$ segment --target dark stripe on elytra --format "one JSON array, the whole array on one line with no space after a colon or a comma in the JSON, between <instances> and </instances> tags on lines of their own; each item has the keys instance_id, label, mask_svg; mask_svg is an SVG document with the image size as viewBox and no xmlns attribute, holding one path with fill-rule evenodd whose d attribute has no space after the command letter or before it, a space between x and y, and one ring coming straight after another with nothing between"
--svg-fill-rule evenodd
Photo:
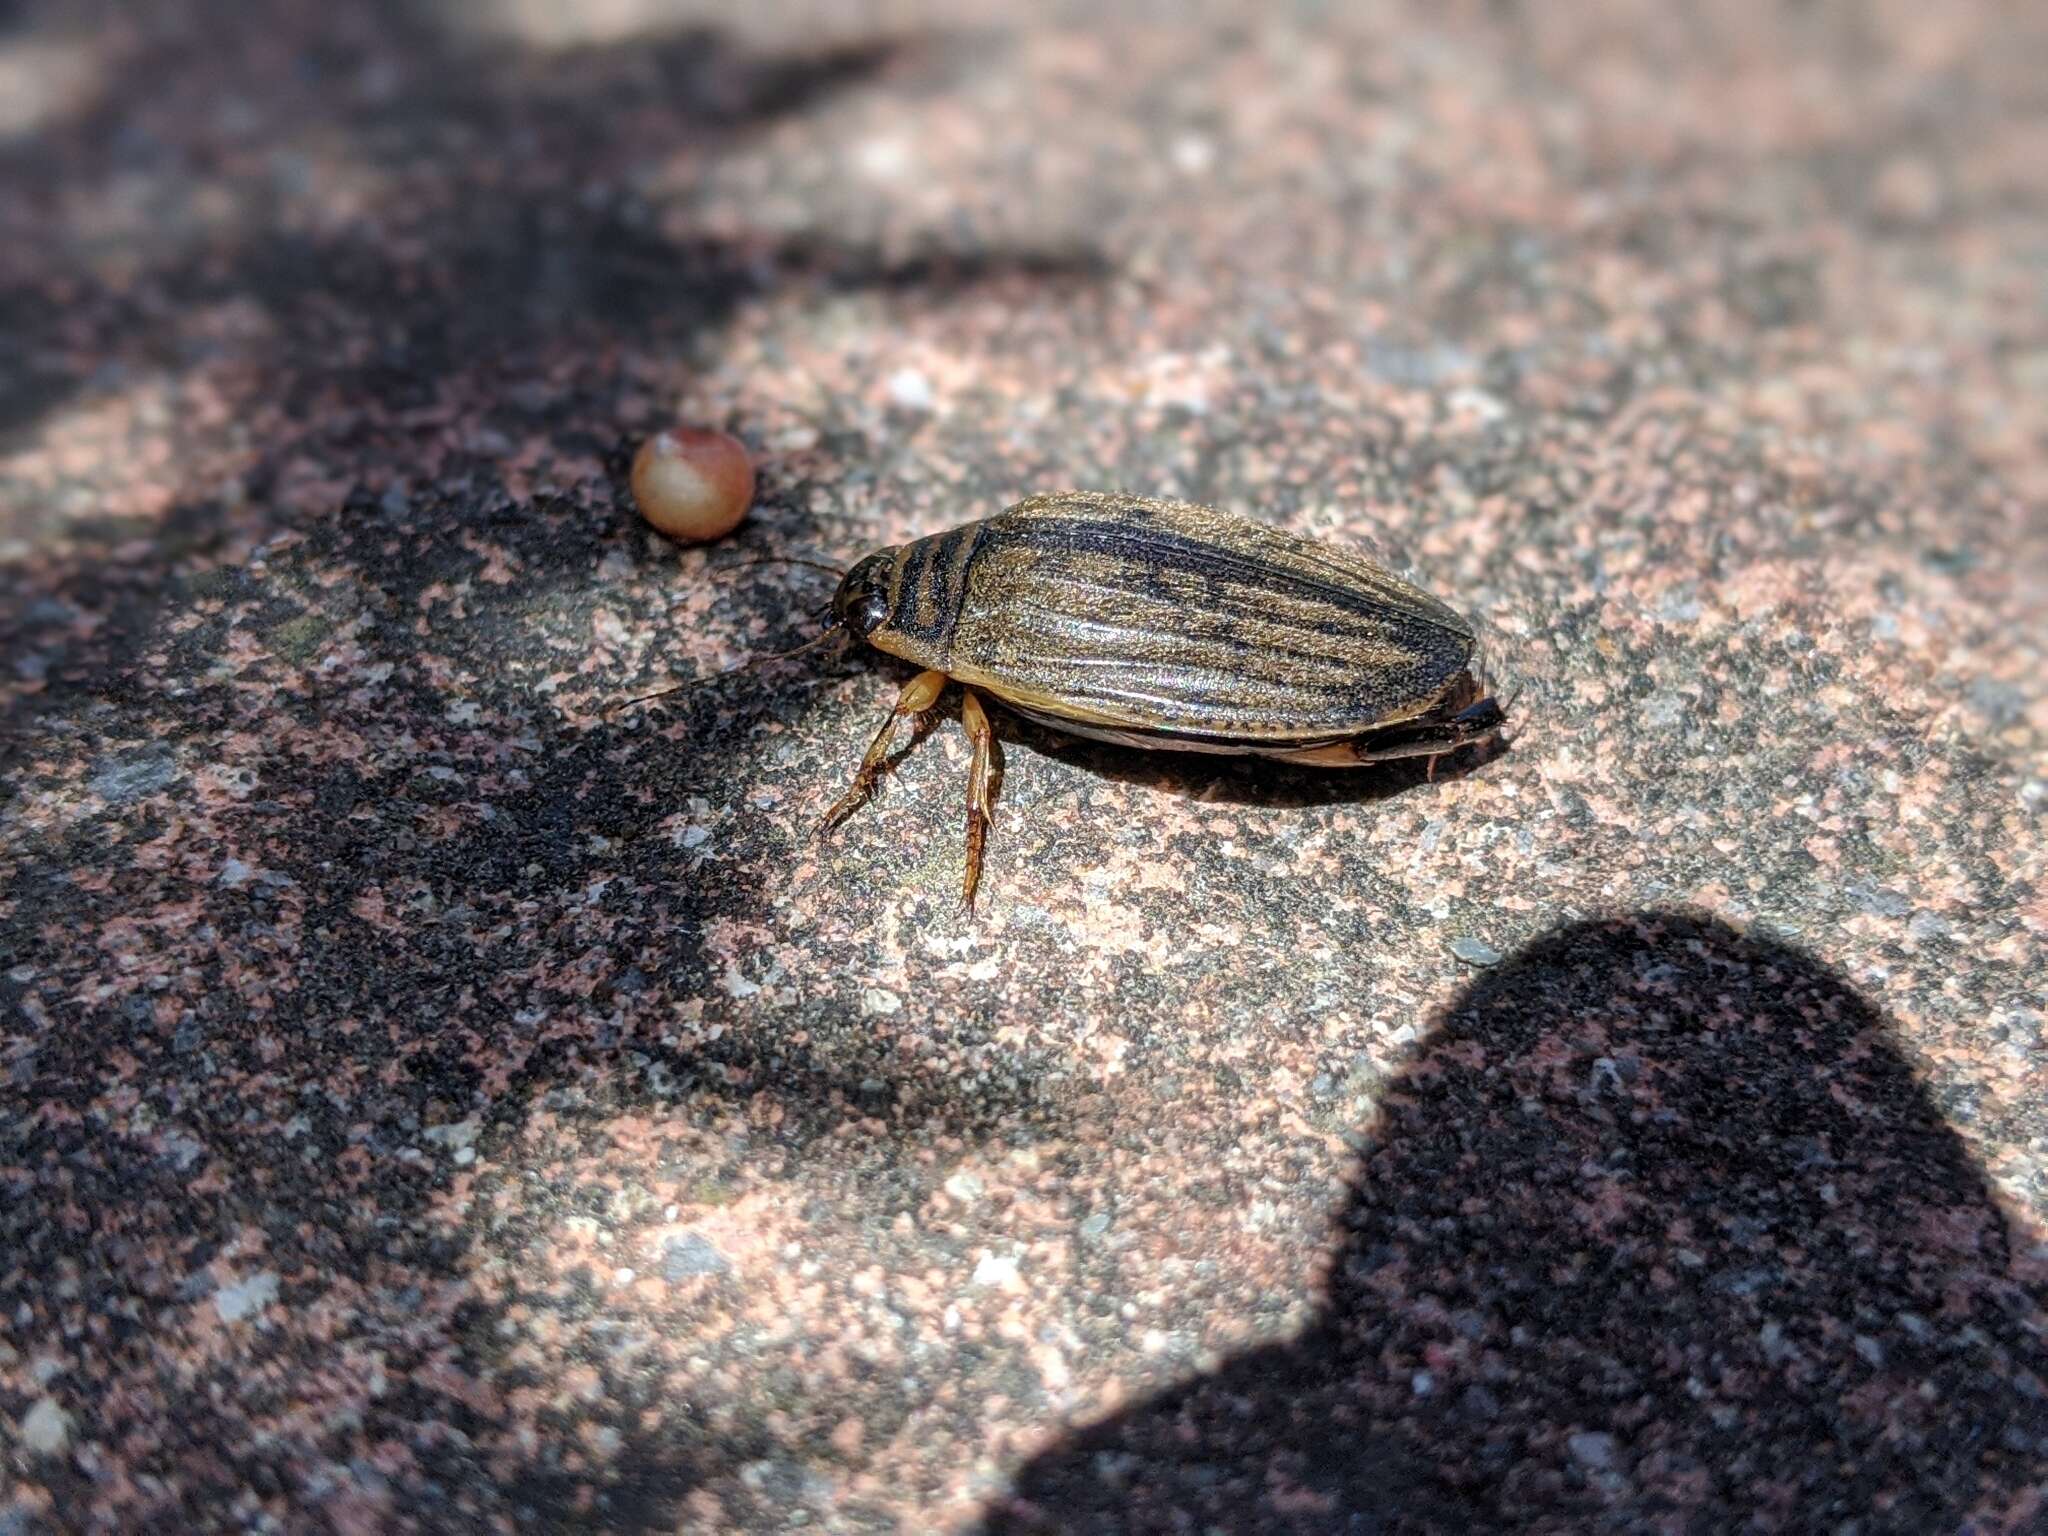
<instances>
[{"instance_id":1,"label":"dark stripe on elytra","mask_svg":"<svg viewBox=\"0 0 2048 1536\"><path fill-rule=\"evenodd\" d=\"M1191 641L1211 642L1243 657L1280 653L1311 661L1334 662L1355 667L1354 688L1381 698L1419 680L1397 676L1410 671L1429 677L1442 677L1467 662L1470 646L1465 636L1420 618L1407 609L1382 603L1376 596L1305 577L1285 566L1211 550L1197 542L1181 540L1183 547L1203 550L1206 558L1173 567L1202 578L1208 588L1184 632ZM1138 564L1141 547L1115 557L1134 579L1130 588L1154 600L1187 608L1187 597L1168 588L1160 564ZM1361 647L1406 653L1408 666L1389 670L1358 662L1348 653ZM1313 616L1279 611L1272 599L1276 588L1294 587L1289 597L1323 605L1324 612ZM1265 636L1237 632L1235 624L1255 624L1269 631ZM1276 630L1302 643L1297 647L1282 644L1269 632ZM1301 682L1298 686L1333 691L1335 685Z\"/></svg>"},{"instance_id":2,"label":"dark stripe on elytra","mask_svg":"<svg viewBox=\"0 0 2048 1536\"><path fill-rule=\"evenodd\" d=\"M1358 665L1349 653L1361 647L1401 652L1409 665L1427 670L1464 664L1470 649L1459 636L1416 620L1402 610L1375 606L1309 616L1285 612L1251 588L1233 584L1210 592L1207 619L1212 615L1221 623L1201 626L1200 635L1242 651L1271 650L1298 657ZM1232 626L1242 623L1287 636L1298 642L1290 647L1275 638L1240 633Z\"/></svg>"},{"instance_id":3,"label":"dark stripe on elytra","mask_svg":"<svg viewBox=\"0 0 2048 1536\"><path fill-rule=\"evenodd\" d=\"M1348 652L1361 643L1405 652L1411 667L1429 674L1464 665L1469 649L1431 626L1404 622L1405 615L1383 609L1371 610L1371 622L1362 625L1335 615L1311 620L1280 613L1250 589L1234 586L1212 592L1208 610L1191 614L1177 638L1190 645L1214 645L1240 657L1270 656L1311 663L1344 665L1356 669L1351 688L1385 687L1389 679L1358 664ZM1234 627L1237 622L1255 623L1304 643L1287 644L1272 634L1250 635ZM1300 679L1298 687L1334 694L1346 692L1345 685ZM1069 614L1041 601L1032 605L1053 620L1055 630ZM1154 590L1145 595L1184 608L1185 604L1171 593ZM1091 580L1087 584L1113 600L1119 590L1114 586ZM1149 574L1127 565L1139 579L1135 587L1150 587ZM1327 648L1313 644L1316 639L1332 642Z\"/></svg>"},{"instance_id":4,"label":"dark stripe on elytra","mask_svg":"<svg viewBox=\"0 0 2048 1536\"><path fill-rule=\"evenodd\" d=\"M1350 698L1362 689L1385 680L1373 678L1340 652L1307 650L1276 643L1269 638L1254 639L1231 631L1204 626L1161 638L1174 640L1180 659L1191 662L1204 647L1218 647L1236 662L1271 660L1281 665L1244 668L1250 680L1285 684L1294 689L1335 699ZM1089 635L1069 632L1062 621L1071 617L1051 609L1039 608L1056 622L1051 626L1039 626L1038 632L1059 643L1047 646L1045 660L1057 666L1069 656L1100 656L1104 648ZM1340 679L1309 677L1286 671L1286 662L1345 667L1350 674ZM1223 658L1203 658L1199 664L1221 667Z\"/></svg>"},{"instance_id":5,"label":"dark stripe on elytra","mask_svg":"<svg viewBox=\"0 0 2048 1536\"><path fill-rule=\"evenodd\" d=\"M904 547L899 562L900 581L892 613L892 627L904 634L928 638L918 615L919 599L927 570L933 558L934 538L915 540Z\"/></svg>"},{"instance_id":6,"label":"dark stripe on elytra","mask_svg":"<svg viewBox=\"0 0 2048 1536\"><path fill-rule=\"evenodd\" d=\"M1279 627L1301 636L1313 635L1341 643L1361 641L1378 644L1401 640L1405 631L1417 627L1432 633L1431 626L1413 626L1402 611L1381 606L1361 606L1309 619L1275 610L1270 587L1229 581L1210 585L1201 606L1191 610L1186 597L1162 583L1160 569L1120 556L1119 572L1132 578L1126 583L1093 575L1060 577L1060 584L1095 592L1110 600L1135 595L1189 613L1191 623L1248 620Z\"/></svg>"},{"instance_id":7,"label":"dark stripe on elytra","mask_svg":"<svg viewBox=\"0 0 2048 1536\"><path fill-rule=\"evenodd\" d=\"M1388 685L1388 679L1362 676L1343 682L1309 681L1283 674L1262 674L1234 667L1229 658L1206 654L1202 659L1163 657L1116 666L1076 665L1076 659L1049 649L1024 661L1013 660L1009 670L1018 681L1047 686L1072 696L1109 704L1138 694L1176 699L1193 708L1226 704L1235 709L1282 714L1287 709L1277 701L1261 706L1258 696L1269 689L1313 713L1320 707L1335 708L1368 721L1413 700L1418 688ZM1081 660L1101 662L1101 651L1077 653Z\"/></svg>"},{"instance_id":8,"label":"dark stripe on elytra","mask_svg":"<svg viewBox=\"0 0 2048 1536\"><path fill-rule=\"evenodd\" d=\"M969 577L979 546L982 529L980 524L970 524L952 531L944 537L940 569L945 585L939 596L939 633L950 640L969 589Z\"/></svg>"},{"instance_id":9,"label":"dark stripe on elytra","mask_svg":"<svg viewBox=\"0 0 2048 1536\"><path fill-rule=\"evenodd\" d=\"M981 530L973 524L912 542L904 548L901 558L901 581L893 607L891 624L898 632L918 638L942 651L948 647L967 590L966 571ZM929 599L933 616L928 623L920 611Z\"/></svg>"},{"instance_id":10,"label":"dark stripe on elytra","mask_svg":"<svg viewBox=\"0 0 2048 1536\"><path fill-rule=\"evenodd\" d=\"M1159 656L1125 669L1074 666L1074 659L1098 660L1109 654L1106 645L1089 645L1083 637L1053 629L1039 631L1040 647L1029 659L1013 656L1008 664L1015 678L1078 700L1114 709L1138 703L1140 694L1155 702L1150 705L1197 719L1222 711L1238 717L1280 723L1305 715L1341 714L1360 728L1428 697L1443 679L1429 663L1386 670L1361 669L1342 682L1310 679L1239 665L1247 654L1197 637L1176 656ZM1260 700L1260 689L1275 689L1289 702Z\"/></svg>"},{"instance_id":11,"label":"dark stripe on elytra","mask_svg":"<svg viewBox=\"0 0 2048 1536\"><path fill-rule=\"evenodd\" d=\"M1266 560L1246 556L1199 539L1149 526L1133 529L1106 522L1055 518L1036 518L1013 529L1004 529L992 542L1015 544L1037 551L1056 550L1107 555L1131 562L1142 569L1176 569L1239 586L1268 590L1278 582L1311 593L1343 611L1381 618L1398 611L1376 594Z\"/></svg>"}]
</instances>

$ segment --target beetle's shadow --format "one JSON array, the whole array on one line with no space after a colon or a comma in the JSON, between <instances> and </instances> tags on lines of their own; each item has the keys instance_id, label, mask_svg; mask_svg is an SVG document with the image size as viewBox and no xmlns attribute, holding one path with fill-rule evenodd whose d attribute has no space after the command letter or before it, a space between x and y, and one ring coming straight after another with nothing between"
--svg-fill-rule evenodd
<instances>
[{"instance_id":1,"label":"beetle's shadow","mask_svg":"<svg viewBox=\"0 0 2048 1536\"><path fill-rule=\"evenodd\" d=\"M1410 758L1346 768L1312 768L1256 757L1139 749L1076 737L1030 721L996 704L990 715L999 741L1008 740L1046 757L1111 780L1147 790L1205 802L1286 809L1380 802L1430 784L1463 777L1505 753L1512 743L1500 740L1467 746L1434 760Z\"/></svg>"}]
</instances>

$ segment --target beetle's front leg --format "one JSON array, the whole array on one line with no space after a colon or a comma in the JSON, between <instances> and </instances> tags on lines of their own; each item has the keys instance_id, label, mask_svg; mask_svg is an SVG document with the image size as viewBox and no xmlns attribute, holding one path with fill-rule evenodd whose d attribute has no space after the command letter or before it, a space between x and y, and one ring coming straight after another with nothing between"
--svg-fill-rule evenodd
<instances>
[{"instance_id":1,"label":"beetle's front leg","mask_svg":"<svg viewBox=\"0 0 2048 1536\"><path fill-rule=\"evenodd\" d=\"M968 785L967 848L963 906L971 911L979 881L988 829L992 826L993 735L986 713L972 689L962 689L962 722L972 743L972 761Z\"/></svg>"},{"instance_id":2,"label":"beetle's front leg","mask_svg":"<svg viewBox=\"0 0 2048 1536\"><path fill-rule=\"evenodd\" d=\"M947 675L935 669L920 673L904 686L891 712L879 729L861 763L852 785L826 815L820 830L829 831L849 816L871 797L896 727L902 719L922 714L937 702L948 681Z\"/></svg>"}]
</instances>

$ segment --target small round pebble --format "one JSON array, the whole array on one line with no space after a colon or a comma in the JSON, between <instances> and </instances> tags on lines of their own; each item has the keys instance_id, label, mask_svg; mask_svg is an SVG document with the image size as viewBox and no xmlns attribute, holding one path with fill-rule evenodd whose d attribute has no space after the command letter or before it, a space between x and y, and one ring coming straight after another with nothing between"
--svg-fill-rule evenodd
<instances>
[{"instance_id":1,"label":"small round pebble","mask_svg":"<svg viewBox=\"0 0 2048 1536\"><path fill-rule=\"evenodd\" d=\"M631 491L644 518L661 533L684 542L701 542L723 537L740 523L752 502L755 486L754 470L746 448L736 438L718 431L678 426L649 438L636 453L631 472Z\"/></svg>"}]
</instances>

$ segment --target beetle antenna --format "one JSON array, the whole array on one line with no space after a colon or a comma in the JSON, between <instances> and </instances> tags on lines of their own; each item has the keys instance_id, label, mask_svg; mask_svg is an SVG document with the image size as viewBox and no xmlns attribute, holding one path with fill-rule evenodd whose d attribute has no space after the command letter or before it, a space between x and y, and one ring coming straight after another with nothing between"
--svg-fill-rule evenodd
<instances>
[{"instance_id":1,"label":"beetle antenna","mask_svg":"<svg viewBox=\"0 0 2048 1536\"><path fill-rule=\"evenodd\" d=\"M836 578L843 578L845 570L827 563L800 557L776 556L763 556L716 568L722 571L743 569L766 565L791 565L805 567L824 572Z\"/></svg>"},{"instance_id":2,"label":"beetle antenna","mask_svg":"<svg viewBox=\"0 0 2048 1536\"><path fill-rule=\"evenodd\" d=\"M707 685L712 682L764 664L793 658L815 649L843 633L842 627L835 623L818 635L789 650L757 656L707 676L678 683L640 696L618 701L607 707L605 713L607 718L628 707Z\"/></svg>"}]
</instances>

